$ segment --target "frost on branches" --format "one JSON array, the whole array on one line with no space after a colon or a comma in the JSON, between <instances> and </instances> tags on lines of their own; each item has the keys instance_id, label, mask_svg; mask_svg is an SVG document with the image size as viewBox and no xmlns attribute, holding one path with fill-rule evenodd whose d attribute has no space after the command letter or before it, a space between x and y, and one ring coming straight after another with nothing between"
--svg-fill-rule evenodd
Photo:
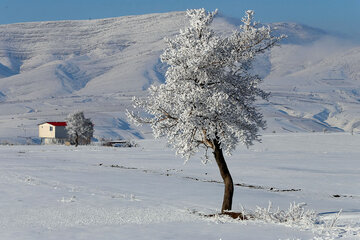
<instances>
[{"instance_id":1,"label":"frost on branches","mask_svg":"<svg viewBox=\"0 0 360 240\"><path fill-rule=\"evenodd\" d=\"M240 30L227 37L218 36L209 27L216 13L208 13L203 9L188 10L187 14L190 18L190 27L180 31L180 34L173 39L167 39L168 46L161 57L161 61L169 65L166 75L166 83L162 85L149 87L150 95L145 101L138 99L134 100L135 106L143 109L154 117L150 118L140 118L138 114L130 113L129 115L138 123L150 123L156 137L166 136L171 144L181 156L189 157L199 150L200 145L212 148L214 139L218 140L223 150L230 153L239 142L249 145L255 140L259 140L258 128L265 128L265 123L262 116L257 110L254 104L257 97L265 99L269 95L257 87L261 80L257 75L250 74L251 65L256 55L275 45L278 39L270 35L270 27L257 28L253 21L253 11L247 11Z\"/></svg>"},{"instance_id":2,"label":"frost on branches","mask_svg":"<svg viewBox=\"0 0 360 240\"><path fill-rule=\"evenodd\" d=\"M234 32L229 36L218 36L210 27L217 11L209 13L202 9L187 10L187 15L190 20L190 26L183 30L173 39L167 39L167 48L161 56L161 61L169 65L166 75L166 83L159 86L151 86L149 90L149 97L145 100L134 98L134 106L144 110L153 117L147 118L140 117L139 113L128 112L129 117L138 123L150 123L154 133L155 137L166 137L178 154L188 158L203 147L212 149L225 183L233 184L223 156L223 150L229 155L239 142L248 146L259 140L259 129L265 129L263 117L254 104L257 98L266 99L269 94L257 87L261 81L259 76L251 72L254 58L268 49L276 45L280 38L272 36L270 27L259 27L253 20L254 11L247 11L239 30ZM231 209L231 202L225 207L225 211Z\"/></svg>"},{"instance_id":3,"label":"frost on branches","mask_svg":"<svg viewBox=\"0 0 360 240\"><path fill-rule=\"evenodd\" d=\"M91 122L90 118L85 118L84 114L81 110L72 114L69 114L67 118L66 119L67 124L66 128L69 139L72 144L75 144L75 146L87 144L90 144L91 140L92 136L93 138L94 126L92 122Z\"/></svg>"}]
</instances>

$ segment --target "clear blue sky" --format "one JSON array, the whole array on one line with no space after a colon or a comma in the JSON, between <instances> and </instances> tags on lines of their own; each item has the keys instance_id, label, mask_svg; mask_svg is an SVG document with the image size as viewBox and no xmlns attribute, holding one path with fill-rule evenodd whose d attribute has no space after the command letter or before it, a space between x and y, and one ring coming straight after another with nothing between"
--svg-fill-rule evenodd
<instances>
[{"instance_id":1,"label":"clear blue sky","mask_svg":"<svg viewBox=\"0 0 360 240\"><path fill-rule=\"evenodd\" d=\"M246 9L251 9L255 10L257 19L264 23L285 21L302 23L311 26L321 28L328 31L332 31L336 32L360 39L360 0L0 0L0 24L5 24L18 22L41 21L55 20L101 18L121 16L184 10L191 8L198 8L203 7L210 11L218 8L221 13L227 16L241 18Z\"/></svg>"}]
</instances>

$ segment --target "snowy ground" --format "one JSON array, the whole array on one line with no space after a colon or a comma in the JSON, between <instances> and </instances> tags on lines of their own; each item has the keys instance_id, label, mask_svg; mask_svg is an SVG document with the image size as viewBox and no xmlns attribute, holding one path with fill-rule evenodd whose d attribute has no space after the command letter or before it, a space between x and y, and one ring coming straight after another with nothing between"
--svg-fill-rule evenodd
<instances>
[{"instance_id":1,"label":"snowy ground","mask_svg":"<svg viewBox=\"0 0 360 240\"><path fill-rule=\"evenodd\" d=\"M360 238L360 161L360 135L352 135L344 133L330 134L308 133L304 134L276 134L263 136L263 144L257 144L250 149L240 148L227 160L236 185L233 206L235 210L240 210L242 205L246 210L254 210L256 206L267 207L269 200L276 207L287 209L292 202L307 202L307 209L314 209L318 214L319 222L313 225L297 224L275 224L257 220L240 222L222 217L212 218L204 217L192 212L211 213L218 212L222 202L223 185L217 182L221 180L215 163L211 162L204 166L201 162L202 155L198 155L185 164L168 149L163 141L153 140L140 140L137 148L112 148L96 146L83 147L47 146L0 146L0 239L48 239L207 239L221 240L236 239L355 239ZM342 213L333 227L329 227L340 208Z\"/></svg>"}]
</instances>

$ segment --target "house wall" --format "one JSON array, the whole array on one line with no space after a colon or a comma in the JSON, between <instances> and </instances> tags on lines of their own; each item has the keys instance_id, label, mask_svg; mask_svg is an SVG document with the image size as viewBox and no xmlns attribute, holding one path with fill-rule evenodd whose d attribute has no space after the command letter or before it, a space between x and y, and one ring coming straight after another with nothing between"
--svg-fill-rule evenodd
<instances>
[{"instance_id":1,"label":"house wall","mask_svg":"<svg viewBox=\"0 0 360 240\"><path fill-rule=\"evenodd\" d=\"M55 129L55 137L58 138L67 138L67 132L65 126L56 126Z\"/></svg>"},{"instance_id":2,"label":"house wall","mask_svg":"<svg viewBox=\"0 0 360 240\"><path fill-rule=\"evenodd\" d=\"M55 138L55 126L51 125L47 123L46 123L39 125L39 137L42 138ZM50 131L50 127L52 127L52 131Z\"/></svg>"}]
</instances>

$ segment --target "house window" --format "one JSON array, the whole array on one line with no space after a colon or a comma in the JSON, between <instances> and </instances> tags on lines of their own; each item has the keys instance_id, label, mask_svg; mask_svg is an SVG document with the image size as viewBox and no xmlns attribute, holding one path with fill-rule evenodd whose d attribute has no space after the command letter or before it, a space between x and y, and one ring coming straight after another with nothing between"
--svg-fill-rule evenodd
<instances>
[{"instance_id":1,"label":"house window","mask_svg":"<svg viewBox=\"0 0 360 240\"><path fill-rule=\"evenodd\" d=\"M51 125L50 127L50 131L53 131L53 127Z\"/></svg>"}]
</instances>

